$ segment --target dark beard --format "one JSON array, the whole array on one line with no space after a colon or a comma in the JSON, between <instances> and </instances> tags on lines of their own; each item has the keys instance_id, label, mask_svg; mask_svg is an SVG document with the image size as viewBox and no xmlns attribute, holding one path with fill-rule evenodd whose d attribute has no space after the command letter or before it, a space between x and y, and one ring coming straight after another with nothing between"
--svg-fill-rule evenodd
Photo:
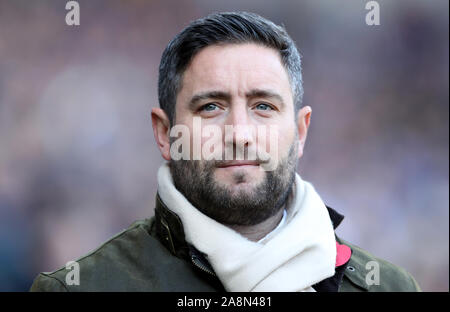
<instances>
[{"instance_id":1,"label":"dark beard","mask_svg":"<svg viewBox=\"0 0 450 312\"><path fill-rule=\"evenodd\" d=\"M229 189L216 183L213 176L217 161L180 160L170 162L170 169L175 186L199 211L220 223L230 225L242 225L246 226L258 224L277 213L283 206L292 190L297 164L297 156L298 146L295 140L287 156L279 161L277 168L273 171L265 171L265 179L250 192L241 191L233 195ZM246 173L235 173L234 178L236 183L244 182Z\"/></svg>"}]
</instances>

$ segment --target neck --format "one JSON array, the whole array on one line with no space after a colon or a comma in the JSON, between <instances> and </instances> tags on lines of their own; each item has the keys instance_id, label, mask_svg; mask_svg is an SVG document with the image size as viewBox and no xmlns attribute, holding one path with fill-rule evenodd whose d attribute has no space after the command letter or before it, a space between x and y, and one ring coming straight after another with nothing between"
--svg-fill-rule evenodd
<instances>
[{"instance_id":1,"label":"neck","mask_svg":"<svg viewBox=\"0 0 450 312\"><path fill-rule=\"evenodd\" d=\"M242 235L248 239L252 241L258 241L275 229L280 222L283 216L284 206L275 214L264 221L258 224L249 226L235 225L226 225L230 228L234 230Z\"/></svg>"}]
</instances>

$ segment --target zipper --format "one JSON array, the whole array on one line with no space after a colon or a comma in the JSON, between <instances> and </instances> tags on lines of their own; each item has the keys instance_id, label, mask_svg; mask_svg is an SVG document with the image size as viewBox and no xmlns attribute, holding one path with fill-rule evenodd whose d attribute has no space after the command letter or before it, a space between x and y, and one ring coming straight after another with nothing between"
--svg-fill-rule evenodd
<instances>
[{"instance_id":1,"label":"zipper","mask_svg":"<svg viewBox=\"0 0 450 312\"><path fill-rule=\"evenodd\" d=\"M216 274L209 268L201 262L201 261L196 255L192 254L191 256L191 260L194 265L201 270L213 276L216 276Z\"/></svg>"}]
</instances>

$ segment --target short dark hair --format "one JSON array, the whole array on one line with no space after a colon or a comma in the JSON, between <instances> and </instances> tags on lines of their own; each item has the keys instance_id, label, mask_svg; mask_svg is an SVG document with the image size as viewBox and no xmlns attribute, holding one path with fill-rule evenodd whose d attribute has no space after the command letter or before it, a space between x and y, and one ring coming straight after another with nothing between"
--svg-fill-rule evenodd
<instances>
[{"instance_id":1,"label":"short dark hair","mask_svg":"<svg viewBox=\"0 0 450 312\"><path fill-rule=\"evenodd\" d=\"M167 114L172 125L175 121L175 112L176 98L181 88L183 74L193 58L201 49L211 45L225 43L254 43L261 44L279 51L282 62L287 71L292 89L295 112L301 107L303 92L301 66L301 58L294 42L287 33L284 27L278 25L256 14L247 12L224 12L212 14L192 22L173 39L164 50L159 68L158 93L160 106Z\"/></svg>"}]
</instances>

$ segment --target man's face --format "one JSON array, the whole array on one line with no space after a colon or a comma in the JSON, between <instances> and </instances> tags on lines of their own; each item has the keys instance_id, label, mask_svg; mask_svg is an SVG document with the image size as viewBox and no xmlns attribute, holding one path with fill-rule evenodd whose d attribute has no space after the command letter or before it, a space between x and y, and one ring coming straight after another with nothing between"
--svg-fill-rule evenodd
<instances>
[{"instance_id":1,"label":"man's face","mask_svg":"<svg viewBox=\"0 0 450 312\"><path fill-rule=\"evenodd\" d=\"M249 225L260 223L278 211L284 203L290 191L294 178L298 155L298 126L296 122L292 91L287 72L281 61L278 52L270 48L254 44L228 44L210 46L203 49L196 55L184 73L181 90L178 94L176 104L176 124L188 127L192 136L199 135L202 149L208 140L209 145L221 146L222 151L244 147L246 152L244 161L236 161L236 151L231 160L185 160L171 161L170 166L175 185L200 211L222 223L228 224ZM251 151L265 150L277 161L277 166L271 171L261 170L262 160L258 157L248 160ZM221 130L222 136L202 136L201 130L210 125L218 126ZM226 137L226 126L233 126L234 134ZM201 117L201 128L194 126L194 117ZM252 129L266 128L266 135L259 135ZM270 135L276 134L275 146L271 146ZM277 130L274 134L273 127Z\"/></svg>"}]
</instances>

